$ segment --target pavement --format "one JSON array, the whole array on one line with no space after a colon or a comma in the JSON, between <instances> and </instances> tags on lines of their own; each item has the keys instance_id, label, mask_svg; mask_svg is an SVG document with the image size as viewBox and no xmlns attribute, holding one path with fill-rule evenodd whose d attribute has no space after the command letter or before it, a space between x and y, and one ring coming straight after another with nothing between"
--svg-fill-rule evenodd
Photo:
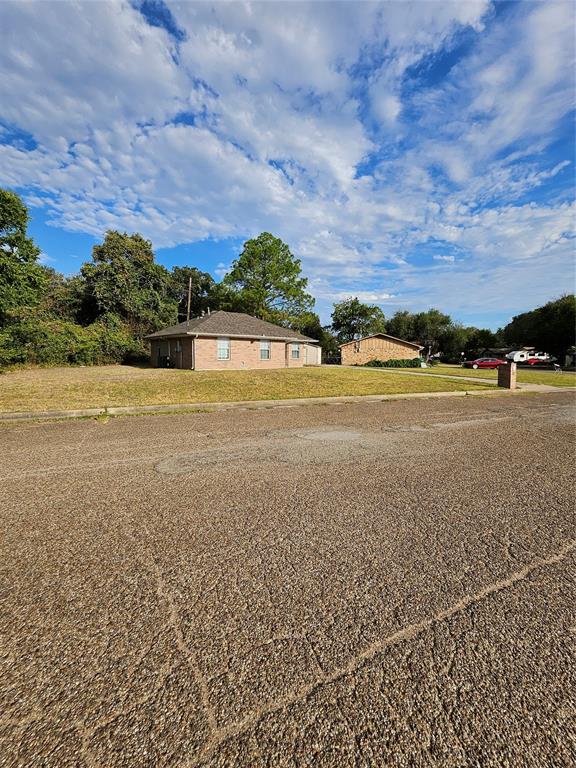
<instances>
[{"instance_id":1,"label":"pavement","mask_svg":"<svg viewBox=\"0 0 576 768\"><path fill-rule=\"evenodd\" d=\"M576 617L574 587L576 540L574 507L575 393L559 392L518 397L461 398L359 403L86 421L11 423L0 426L1 593L0 766L28 768L298 766L566 766L574 764L576 736L574 699Z\"/></svg>"}]
</instances>

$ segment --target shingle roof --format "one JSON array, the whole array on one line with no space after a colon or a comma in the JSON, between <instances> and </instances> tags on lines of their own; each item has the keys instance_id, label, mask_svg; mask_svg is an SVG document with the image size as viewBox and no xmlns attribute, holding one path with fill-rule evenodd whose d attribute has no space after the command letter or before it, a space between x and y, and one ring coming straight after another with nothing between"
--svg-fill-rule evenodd
<instances>
[{"instance_id":1,"label":"shingle roof","mask_svg":"<svg viewBox=\"0 0 576 768\"><path fill-rule=\"evenodd\" d=\"M222 311L216 311L205 315L156 332L146 337L148 339L189 335L207 336L212 337L219 336L266 339L292 340L314 342L315 340L305 336L291 329L285 328L251 316L247 314Z\"/></svg>"}]
</instances>

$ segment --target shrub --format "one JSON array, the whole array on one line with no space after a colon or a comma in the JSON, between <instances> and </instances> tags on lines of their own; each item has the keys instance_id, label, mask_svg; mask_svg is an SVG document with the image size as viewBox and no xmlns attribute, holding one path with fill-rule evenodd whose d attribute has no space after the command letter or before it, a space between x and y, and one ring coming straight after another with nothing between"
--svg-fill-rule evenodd
<instances>
[{"instance_id":1,"label":"shrub","mask_svg":"<svg viewBox=\"0 0 576 768\"><path fill-rule=\"evenodd\" d=\"M0 329L0 365L28 364L47 365L92 365L139 361L149 357L144 342L134 338L125 324L117 317L109 315L85 327L70 321L60 320L49 317L32 317L26 316L14 317L10 323Z\"/></svg>"},{"instance_id":2,"label":"shrub","mask_svg":"<svg viewBox=\"0 0 576 768\"><path fill-rule=\"evenodd\" d=\"M94 345L92 340L82 327L67 321L49 320L33 317L21 317L8 324L3 330L0 360L1 364L26 363L55 365L76 362L84 362L94 354Z\"/></svg>"},{"instance_id":3,"label":"shrub","mask_svg":"<svg viewBox=\"0 0 576 768\"><path fill-rule=\"evenodd\" d=\"M364 367L393 368L421 368L422 359L418 357L413 359L393 359L385 361L375 360L370 361L364 364Z\"/></svg>"},{"instance_id":4,"label":"shrub","mask_svg":"<svg viewBox=\"0 0 576 768\"><path fill-rule=\"evenodd\" d=\"M149 359L149 353L145 342L134 337L127 326L116 315L108 315L89 326L86 330L91 329L97 334L99 351L93 364L99 364L125 362L139 362Z\"/></svg>"}]
</instances>

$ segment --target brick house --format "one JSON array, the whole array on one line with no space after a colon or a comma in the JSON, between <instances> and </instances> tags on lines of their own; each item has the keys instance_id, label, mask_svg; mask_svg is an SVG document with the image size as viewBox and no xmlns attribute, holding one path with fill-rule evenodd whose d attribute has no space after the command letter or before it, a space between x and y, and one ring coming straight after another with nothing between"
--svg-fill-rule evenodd
<instances>
[{"instance_id":1,"label":"brick house","mask_svg":"<svg viewBox=\"0 0 576 768\"><path fill-rule=\"evenodd\" d=\"M377 333L369 336L340 345L342 365L362 365L373 360L387 361L393 359L412 359L419 356L423 347L419 344L399 339L384 333Z\"/></svg>"},{"instance_id":2,"label":"brick house","mask_svg":"<svg viewBox=\"0 0 576 768\"><path fill-rule=\"evenodd\" d=\"M243 313L216 311L169 328L163 329L146 337L150 344L152 365L156 367L166 366L189 369L206 370L268 369L320 364L321 351L317 342L293 330L281 327Z\"/></svg>"}]
</instances>

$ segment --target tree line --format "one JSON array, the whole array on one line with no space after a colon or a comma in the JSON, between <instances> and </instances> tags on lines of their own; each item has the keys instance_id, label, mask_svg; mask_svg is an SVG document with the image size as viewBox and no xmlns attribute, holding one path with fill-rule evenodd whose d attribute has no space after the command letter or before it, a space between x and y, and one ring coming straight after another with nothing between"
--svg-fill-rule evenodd
<instances>
[{"instance_id":1,"label":"tree line","mask_svg":"<svg viewBox=\"0 0 576 768\"><path fill-rule=\"evenodd\" d=\"M216 282L210 274L192 266L175 267L170 270L155 261L152 244L140 235L108 230L102 243L94 245L91 261L84 263L77 275L66 277L39 262L40 251L28 234L29 213L22 199L12 191L0 189L0 365L25 364L99 364L148 360L147 333L187 320L190 285L190 316L197 316L209 309L244 312L299 331L321 342L325 357L337 358L339 344L379 331L425 345L428 354L441 353L443 360L454 361L505 343L531 344L561 356L574 342L576 297L571 295L514 318L510 324L498 332L459 325L437 308L418 313L399 311L387 319L380 308L353 298L334 303L331 325L323 326L314 310L314 299L307 291L307 279L302 274L301 263L280 239L266 232L248 241L222 281Z\"/></svg>"}]
</instances>

